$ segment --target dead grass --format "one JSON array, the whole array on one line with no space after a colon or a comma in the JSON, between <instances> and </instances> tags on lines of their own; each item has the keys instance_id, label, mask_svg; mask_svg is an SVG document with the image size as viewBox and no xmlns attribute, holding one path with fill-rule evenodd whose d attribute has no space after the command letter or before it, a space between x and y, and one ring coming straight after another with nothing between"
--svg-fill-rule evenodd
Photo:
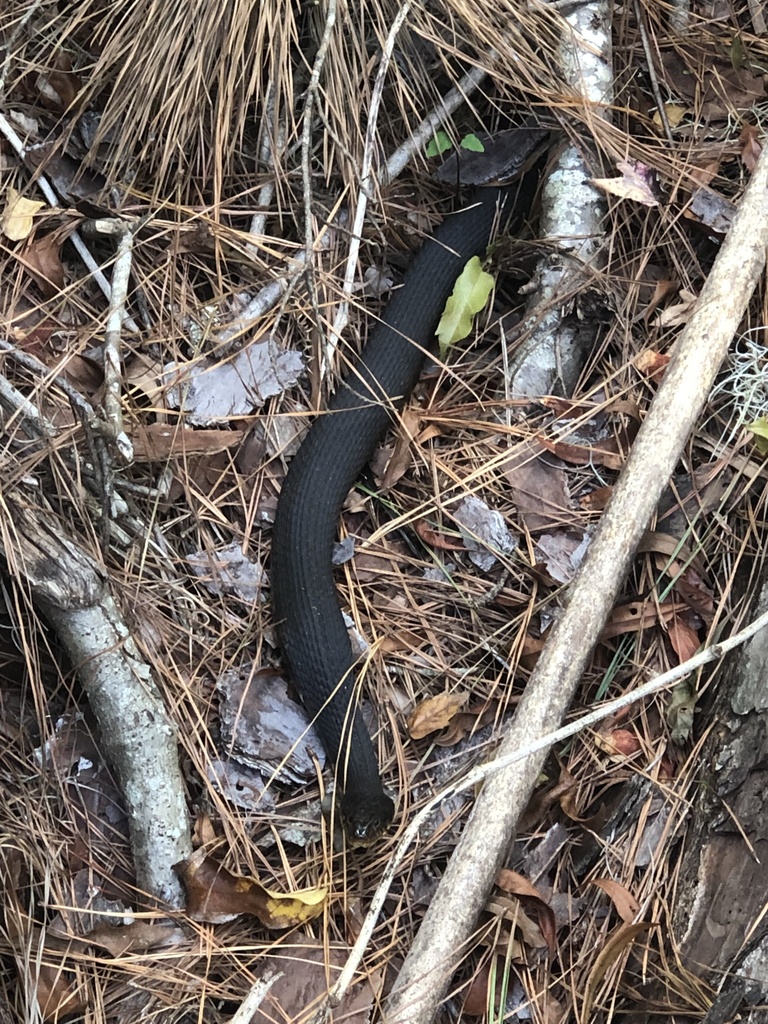
<instances>
[{"instance_id":1,"label":"dead grass","mask_svg":"<svg viewBox=\"0 0 768 1024\"><path fill-rule=\"evenodd\" d=\"M246 919L215 926L184 923L166 946L115 955L76 939L91 929L84 908L120 919L117 900L141 909L148 901L132 889L130 857L117 794L98 759L78 685L18 579L5 579L2 801L0 824L6 915L2 944L4 991L20 1020L36 977L62 1001L56 973L63 965L83 1018L225 1021L272 957L304 984L302 942L348 943L397 837L388 837L364 857L346 858L321 842L302 850L282 843L270 821L234 807L206 780L219 746L215 685L225 669L273 659L268 606L213 594L191 573L186 556L238 541L250 559L268 563L269 531L264 526L283 474L277 430L311 396L294 390L231 425L244 432L242 449L136 465L125 476L142 490L125 491L124 537L100 552L91 499L82 483L84 436L60 394L17 380L63 428L54 449L29 449L10 422L3 438L3 484L32 480L104 568L178 725L192 811L211 820L224 865L280 891L330 884L327 915L300 934L268 934ZM114 141L97 168L127 182L123 212L153 216L136 241L131 310L144 309L148 330L127 343L125 415L131 431L154 421L176 424L159 377L164 363L220 354L211 315L227 324L240 295L279 277L304 236L300 141L301 110L326 6L201 0L182 6L151 0L38 4L28 25L13 36L30 0L11 0L0 17L0 33L13 41L5 66L6 106L36 120L40 137L53 132L64 111L45 107L36 76L58 72L81 90L70 103L104 106L101 137ZM521 419L506 399L496 328L491 324L421 388L420 433L408 471L382 499L369 498L345 516L345 528L374 541L339 579L343 603L374 648L367 683L382 710L381 761L407 816L426 796L438 749L406 739L403 714L427 695L467 689L479 739L476 748L446 746L440 755L460 768L485 755L493 726L513 708L560 593L531 534L521 524L504 469L511 455L553 428L546 408ZM678 965L669 927L680 845L695 788L701 729L678 746L670 742L667 698L657 699L596 735L583 736L553 756L512 861L556 908L557 950L549 959L538 941L536 914L500 897L479 927L476 948L456 978L457 1007L474 977L482 994L490 964L542 1023L570 1019L590 985L602 1020L649 1001L653 1012L700 1019L712 994ZM612 161L630 156L656 168L670 203L655 210L610 200L608 262L586 299L605 319L579 388L585 430L602 418L620 439L653 397L654 385L634 368L639 352L666 352L674 332L646 313L657 288L697 291L714 251L679 214L695 169L720 158L711 188L737 199L743 175L725 96L719 121L692 102L672 148L652 125L645 61L629 4L614 26L617 102L609 125L565 93L556 69L556 14L537 11L515 21L519 3L452 0L416 6L389 76L379 134L379 157L393 151L470 64L493 65L493 85L457 114L456 136L521 105L566 114L572 137L597 143L594 172L612 175ZM726 495L691 522L685 541L700 578L700 641L743 625L765 547L765 470L739 435L737 451L718 452L734 409L726 405L691 438L684 471L719 479ZM342 6L326 63L310 162L317 225L342 197L356 196L374 60L399 5L375 0ZM100 342L105 307L84 271L65 253L67 288L42 299L12 244L0 247L3 333L65 371L96 402L100 382L90 349ZM661 607L671 599L662 544L638 557L621 606L634 605L645 627L618 632L599 646L582 687L581 707L625 691L678 660ZM377 979L400 962L455 838L460 807L446 807L444 819L403 868L365 967ZM516 527L520 542L499 597L483 603L499 573L482 574L462 555L401 538L400 528L416 522L455 540L455 500L476 492ZM361 261L363 268L415 245L432 208L422 166L416 166L372 203ZM313 312L301 285L257 323L254 334L302 349L313 336ZM597 881L608 877L631 894L650 929L612 960L599 957L621 919ZM563 510L564 526L578 538L600 515L578 503L616 475L600 465L566 466L572 506ZM685 46L671 37L656 4L643 14L658 53L677 52L682 63L720 46L724 26L697 24ZM331 323L343 273L344 231L336 229L315 262L321 327ZM267 181L276 186L265 237L247 235L257 191ZM253 164L267 132L275 142L283 124L286 144L274 167ZM372 301L355 308L348 338L364 337ZM607 838L604 823L632 791L640 795ZM10 157L0 154L8 182L33 194ZM742 27L753 61L768 61L768 47ZM747 329L766 323L765 294L751 311ZM289 815L305 798L297 791L283 796L279 812ZM440 560L456 563L452 575L424 577ZM51 228L73 221L72 211L45 214ZM72 771L79 758L96 760L92 775ZM543 844L551 844L551 859L532 877ZM716 684L718 672L698 681L700 697ZM62 729L58 721L83 712L84 722ZM278 843L265 851L254 842L271 832ZM56 748L42 764L35 753L47 742Z\"/></svg>"}]
</instances>

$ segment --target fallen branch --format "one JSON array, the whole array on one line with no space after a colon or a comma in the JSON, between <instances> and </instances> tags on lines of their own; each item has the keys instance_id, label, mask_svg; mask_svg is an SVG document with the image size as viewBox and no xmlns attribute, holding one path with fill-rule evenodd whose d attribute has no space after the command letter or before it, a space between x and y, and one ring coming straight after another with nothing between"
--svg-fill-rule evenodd
<instances>
[{"instance_id":1,"label":"fallen branch","mask_svg":"<svg viewBox=\"0 0 768 1024\"><path fill-rule=\"evenodd\" d=\"M568 604L537 664L498 756L508 757L524 745L554 730L565 715L589 657L622 584L635 551L703 406L765 263L768 244L768 146L761 155L732 226L687 325L680 335L671 361L581 569L568 596ZM434 1017L469 938L512 839L517 822L529 802L547 752L547 748L497 772L485 782L469 822L455 850L385 1007L386 1024L428 1024Z\"/></svg>"},{"instance_id":2,"label":"fallen branch","mask_svg":"<svg viewBox=\"0 0 768 1024\"><path fill-rule=\"evenodd\" d=\"M375 928L392 884L411 846L417 839L435 811L455 796L473 789L495 772L500 771L553 746L564 742L649 697L677 684L697 669L722 659L725 655L748 641L757 633L768 626L767 611L744 629L723 641L702 650L687 661L648 681L635 689L601 705L565 726L529 742L517 750L476 767L435 794L410 821L389 861L370 904L367 914L346 964L329 994L329 1003L334 1006L340 1004L352 983ZM324 1018L325 1010L316 1020Z\"/></svg>"}]
</instances>

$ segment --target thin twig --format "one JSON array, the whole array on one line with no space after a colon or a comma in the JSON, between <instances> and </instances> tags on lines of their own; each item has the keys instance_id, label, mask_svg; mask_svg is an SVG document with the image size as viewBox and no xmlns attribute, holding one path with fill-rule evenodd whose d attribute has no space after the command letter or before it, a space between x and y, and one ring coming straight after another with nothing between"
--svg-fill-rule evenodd
<instances>
[{"instance_id":1,"label":"thin twig","mask_svg":"<svg viewBox=\"0 0 768 1024\"><path fill-rule=\"evenodd\" d=\"M328 7L323 34L313 66L307 91L303 117L302 136L302 154L301 158L305 225L305 250L307 254L305 273L310 302L314 315L316 332L318 340L322 337L322 319L320 315L312 255L314 251L314 219L312 209L312 179L311 168L312 146L312 117L319 86L320 77L332 36L336 18L336 0L328 0Z\"/></svg>"},{"instance_id":2,"label":"thin twig","mask_svg":"<svg viewBox=\"0 0 768 1024\"><path fill-rule=\"evenodd\" d=\"M339 304L332 328L323 351L322 373L326 372L332 364L341 334L348 320L349 298L352 294L368 201L372 194L373 176L373 161L378 125L378 116L387 73L397 37L410 11L411 4L409 0L401 7L390 30L384 45L373 89L366 130L359 194L351 231L350 242L342 290L342 300Z\"/></svg>"},{"instance_id":3,"label":"thin twig","mask_svg":"<svg viewBox=\"0 0 768 1024\"><path fill-rule=\"evenodd\" d=\"M260 160L267 170L275 170L275 158L281 154L285 145L286 133L284 122L279 121L275 127L275 147L272 143L272 134L274 114L274 94L271 86L266 102L266 116L263 121L263 136L259 154ZM271 178L259 190L256 201L260 211L252 217L249 234L258 239L264 236L268 211L275 191L275 180ZM253 256L259 255L259 248L252 243L247 243L244 249Z\"/></svg>"},{"instance_id":4,"label":"thin twig","mask_svg":"<svg viewBox=\"0 0 768 1024\"><path fill-rule=\"evenodd\" d=\"M768 625L768 611L738 633L701 651L688 660L629 692L576 719L567 725L542 736L509 754L477 767L433 797L411 820L392 855L370 904L368 913L348 959L329 995L333 1005L338 1005L352 982L372 935L392 883L411 845L418 837L423 826L438 807L453 797L476 787L491 775L533 755L565 741L635 704L676 684L696 670L721 659L726 654L744 643Z\"/></svg>"},{"instance_id":5,"label":"thin twig","mask_svg":"<svg viewBox=\"0 0 768 1024\"><path fill-rule=\"evenodd\" d=\"M27 8L21 17L5 45L6 52L0 72L0 96L5 95L5 87L8 71L13 53L13 49L17 41L20 37L25 27L40 7L44 0L34 0Z\"/></svg>"},{"instance_id":6,"label":"thin twig","mask_svg":"<svg viewBox=\"0 0 768 1024\"><path fill-rule=\"evenodd\" d=\"M730 230L705 283L695 309L678 339L675 350L580 570L570 590L563 616L558 620L530 678L499 751L500 758L514 754L532 737L541 737L556 728L566 712L655 507L707 399L716 374L765 265L768 246L768 146L760 156ZM428 1024L446 991L456 953L470 937L519 819L531 797L546 755L546 746L510 767L494 773L483 786L468 824L462 834L386 1003L388 1024Z\"/></svg>"},{"instance_id":7,"label":"thin twig","mask_svg":"<svg viewBox=\"0 0 768 1024\"><path fill-rule=\"evenodd\" d=\"M635 14L642 46L645 54L650 83L659 115L667 140L672 147L674 140L666 109L655 70L654 58L645 24L644 13L639 0L635 0Z\"/></svg>"},{"instance_id":8,"label":"thin twig","mask_svg":"<svg viewBox=\"0 0 768 1024\"><path fill-rule=\"evenodd\" d=\"M117 237L117 253L112 272L112 284L109 308L105 329L103 352L103 364L105 379L104 397L105 435L123 465L129 465L133 460L133 446L124 429L122 413L121 328L124 319L128 288L132 264L133 240L138 223L131 224L117 218L92 221L90 227L101 234L109 234Z\"/></svg>"}]
</instances>

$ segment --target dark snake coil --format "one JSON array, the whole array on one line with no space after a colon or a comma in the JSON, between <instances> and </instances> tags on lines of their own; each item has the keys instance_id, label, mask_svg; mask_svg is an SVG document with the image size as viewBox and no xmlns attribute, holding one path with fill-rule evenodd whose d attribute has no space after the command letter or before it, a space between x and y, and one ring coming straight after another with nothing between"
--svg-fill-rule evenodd
<instances>
[{"instance_id":1,"label":"dark snake coil","mask_svg":"<svg viewBox=\"0 0 768 1024\"><path fill-rule=\"evenodd\" d=\"M392 822L395 804L384 790L372 742L355 701L355 662L333 582L331 557L342 504L387 429L392 426L417 381L447 299L463 267L471 257L485 253L502 198L514 187L477 189L468 208L447 217L421 247L369 339L356 366L345 377L328 404L328 411L317 417L291 464L282 486L272 537L271 572L273 611L282 650L291 677L318 732L342 790L340 813L349 840L362 846L372 841ZM528 212L521 198L532 190L524 188L512 204L515 214Z\"/></svg>"}]
</instances>

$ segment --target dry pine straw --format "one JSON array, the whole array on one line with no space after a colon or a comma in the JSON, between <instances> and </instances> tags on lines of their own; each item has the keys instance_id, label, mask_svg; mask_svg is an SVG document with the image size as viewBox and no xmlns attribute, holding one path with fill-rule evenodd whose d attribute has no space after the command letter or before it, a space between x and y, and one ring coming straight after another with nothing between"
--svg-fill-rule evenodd
<instances>
[{"instance_id":1,"label":"dry pine straw","mask_svg":"<svg viewBox=\"0 0 768 1024\"><path fill-rule=\"evenodd\" d=\"M410 465L381 503L363 501L344 516L345 528L379 538L339 579L343 602L375 647L369 685L376 687L387 726L382 735L382 761L395 781L415 776L427 744L406 739L402 712L426 695L464 688L495 722L514 701L530 668L528 647L557 601L557 587L531 565L540 560L512 502L502 463L508 452L551 428L547 410L507 417L497 339L492 327L451 357L451 372L429 378L420 390L418 428L425 440L410 450ZM247 449L248 457L175 458L171 502L137 501L139 516L162 534L163 544L138 543L108 556L109 575L175 715L188 767L191 805L209 809L228 867L284 890L333 879L331 912L315 931L328 940L347 940L390 847L389 839L363 860L346 860L322 846L264 854L251 843L260 830L204 785L206 763L216 753L214 683L226 667L273 654L265 639L269 612L213 597L185 573L184 555L239 540L265 562L269 547L260 512L272 507L282 468ZM603 736L581 738L553 760L521 835L519 854L536 850L544 831L559 820L570 836L539 888L579 900L561 919L557 957L549 964L519 930L513 943L500 912L481 925L487 947L524 948L530 966L514 965L527 993L567 1013L571 991L581 991L616 920L604 893L587 880L610 875L630 890L647 920L664 924L674 899L674 843L684 825L687 793L696 769L696 744L670 745L662 701L644 707ZM137 245L135 268L161 349L147 348L150 378L158 362L188 356L183 316L200 313L202 294L222 306L242 287L243 267L258 282L272 272L280 243L268 238L246 265L241 216L253 183L222 165L213 169L230 198L210 210L190 179L183 202L165 204ZM20 589L12 586L19 646L6 654L12 679L25 664L29 683L10 688L2 716L11 740L2 753L3 771L17 783L2 811L2 828L16 837L49 904L69 905L75 803L65 780L31 768L30 750L45 708L74 711L77 693L71 675L54 668L46 639ZM653 295L653 278L640 270L649 259L678 290L696 291L702 279L701 251L684 224L655 212L616 203L608 220L610 264L591 289L611 315L590 358L580 396L595 402L594 415L619 400L634 404L641 416L654 388L632 366L639 352L666 349L667 333L643 313ZM97 961L91 949L74 952L94 1006L107 999L104 1015L118 1020L131 1012L137 988L149 992L149 1006L174 1005L193 1012L201 996L185 978L206 976L210 1013L217 999L238 1001L271 940L242 921L181 939L169 963L149 953L144 961ZM697 525L695 554L716 615L710 627L740 625L728 599L737 568L756 574L763 548L761 481L751 488L736 459L730 468L715 462L729 488L726 531L714 515ZM520 531L520 552L508 560L509 575L497 599L483 603L499 572L483 575L461 553L436 551L457 566L450 582L425 579L435 560L430 548L407 549L394 526L425 520L444 537L454 533L451 502L459 491L475 491ZM599 647L581 693L583 706L666 667L677 655L654 610L665 581L658 552L639 555L625 594L642 595L649 617L643 631L619 633ZM97 341L101 310L82 280L72 285L70 304L41 302L6 250L2 306L12 327L46 342L53 329L66 352ZM314 179L319 197L354 176L360 138L348 98L368 58L359 44L334 59L327 87L329 132L316 154L327 174ZM378 933L368 966L372 971L404 953L419 916L418 897L451 848L448 826L414 853ZM609 152L642 156L671 188L706 161L706 135L673 151L650 132L636 139L617 116L613 126L588 124ZM427 226L419 193L424 177L418 170L389 192L386 219L375 205L364 262L375 262L381 240L395 252ZM83 442L76 431L63 435L51 458L16 455L15 476L50 474L58 503L95 551L89 513L72 477L72 447ZM651 764L656 787L621 840L603 845L588 874L577 873L578 856L604 808ZM425 77L398 71L387 101L384 148L431 103L435 68ZM604 467L567 467L571 503L562 524L580 533L596 517L577 502L613 477ZM556 89L545 60L538 55L526 64L529 81L498 75L500 90L526 84L545 105L555 106ZM312 315L298 289L276 322L285 344L301 345ZM281 220L271 228L279 239L304 217L294 177L277 177ZM319 260L319 294L330 310L339 286L342 234ZM690 442L689 467L705 463L727 429L722 414L710 418ZM83 854L122 881L131 871L126 845L115 840ZM641 968L672 983L665 927L645 937L651 951ZM288 26L270 48L273 78L290 104ZM469 38L484 40L483 4L454 4ZM676 1006L701 1006L702 994L692 980L677 977L669 998ZM618 73L643 61L631 26L623 25ZM225 105L215 113L200 153L222 151L212 143L229 115ZM266 427L294 411L297 391L269 407ZM620 973L608 971L598 1002L606 1004L621 990ZM130 400L132 417L149 422L154 416L141 392ZM96 393L82 362L76 359L71 370L84 392ZM170 131L186 138L195 126L170 120ZM381 4L367 5L384 27L390 12ZM656 836L653 858L638 855L649 834ZM120 110L140 129L143 108ZM366 321L358 314L348 334L364 333ZM626 105L646 109L630 85ZM52 393L50 401L62 421L69 413ZM440 67L452 58L448 47L435 51ZM134 480L156 482L141 465ZM627 744L619 754L609 751L611 739ZM666 819L656 834L660 796ZM427 24L428 37L440 37L436 24ZM636 961L623 980L633 986ZM243 114L235 96L231 114Z\"/></svg>"}]
</instances>

